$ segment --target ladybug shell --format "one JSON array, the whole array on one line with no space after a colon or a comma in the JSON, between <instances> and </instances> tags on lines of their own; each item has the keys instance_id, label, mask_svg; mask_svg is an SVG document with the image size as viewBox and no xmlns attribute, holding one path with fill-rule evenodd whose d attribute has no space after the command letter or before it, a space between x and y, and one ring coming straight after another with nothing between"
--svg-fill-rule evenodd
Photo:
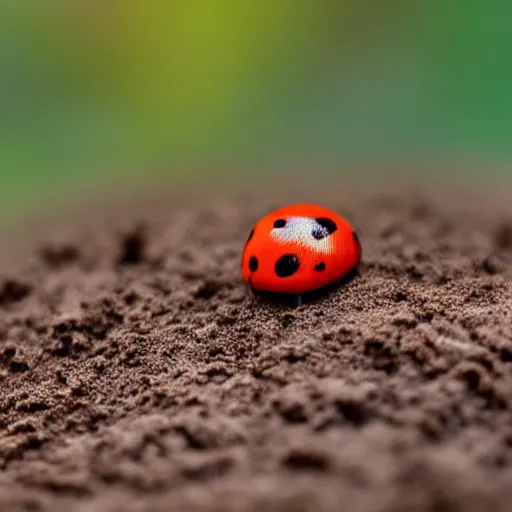
<instances>
[{"instance_id":1,"label":"ladybug shell","mask_svg":"<svg viewBox=\"0 0 512 512\"><path fill-rule=\"evenodd\" d=\"M257 291L298 294L314 291L337 281L357 267L361 258L361 249L357 235L347 221L339 215L328 209L314 204L298 204L281 208L263 217L251 231L244 248L242 259L242 273L244 281Z\"/></svg>"}]
</instances>

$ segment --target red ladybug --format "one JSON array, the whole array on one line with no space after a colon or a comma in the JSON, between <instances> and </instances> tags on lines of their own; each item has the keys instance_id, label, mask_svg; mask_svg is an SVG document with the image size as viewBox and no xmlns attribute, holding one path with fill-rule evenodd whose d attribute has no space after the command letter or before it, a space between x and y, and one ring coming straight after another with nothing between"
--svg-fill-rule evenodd
<instances>
[{"instance_id":1,"label":"red ladybug","mask_svg":"<svg viewBox=\"0 0 512 512\"><path fill-rule=\"evenodd\" d=\"M361 247L356 233L345 219L329 209L313 204L298 204L284 207L266 215L252 229L244 248L242 259L242 273L244 281L254 290L298 295L320 289L339 280L356 269L361 259Z\"/></svg>"}]
</instances>

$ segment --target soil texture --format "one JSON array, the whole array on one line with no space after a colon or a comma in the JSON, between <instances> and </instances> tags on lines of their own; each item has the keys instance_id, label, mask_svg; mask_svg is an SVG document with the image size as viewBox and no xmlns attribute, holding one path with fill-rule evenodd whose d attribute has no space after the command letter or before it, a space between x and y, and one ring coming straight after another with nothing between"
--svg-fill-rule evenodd
<instances>
[{"instance_id":1,"label":"soil texture","mask_svg":"<svg viewBox=\"0 0 512 512\"><path fill-rule=\"evenodd\" d=\"M512 499L512 217L505 211L509 203L470 201L452 194L444 201L437 192L352 192L321 188L317 191L227 192L109 209L104 218L97 213L40 228L14 257L4 245L0 284L0 511L142 512L147 511L312 511L391 512L510 511ZM241 251L252 225L266 212L295 200L321 203L346 216L358 231L364 254L358 276L298 307L248 294L239 274Z\"/></svg>"}]
</instances>

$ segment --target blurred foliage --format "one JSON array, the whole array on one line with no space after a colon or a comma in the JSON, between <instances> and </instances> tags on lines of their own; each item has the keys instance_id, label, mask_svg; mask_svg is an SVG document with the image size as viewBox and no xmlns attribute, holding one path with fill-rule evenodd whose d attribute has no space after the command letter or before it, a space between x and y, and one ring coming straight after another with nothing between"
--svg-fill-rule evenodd
<instances>
[{"instance_id":1,"label":"blurred foliage","mask_svg":"<svg viewBox=\"0 0 512 512\"><path fill-rule=\"evenodd\" d=\"M415 160L426 162L462 161L505 162L510 159L512 134L511 1L478 2L459 0L339 0L261 0L257 2L189 0L44 0L2 0L0 7L0 181L2 202L20 203L20 197L37 197L44 190L58 190L58 184L88 182L115 168L134 173L148 172L152 165L227 164L347 165L355 161L393 162Z\"/></svg>"}]
</instances>

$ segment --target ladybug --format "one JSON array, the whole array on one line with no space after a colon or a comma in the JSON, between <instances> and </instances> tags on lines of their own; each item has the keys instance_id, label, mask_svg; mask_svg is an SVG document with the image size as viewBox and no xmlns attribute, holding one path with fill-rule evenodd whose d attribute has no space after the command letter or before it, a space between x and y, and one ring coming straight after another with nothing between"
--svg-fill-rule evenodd
<instances>
[{"instance_id":1,"label":"ladybug","mask_svg":"<svg viewBox=\"0 0 512 512\"><path fill-rule=\"evenodd\" d=\"M250 232L243 251L241 267L244 281L255 291L298 295L314 291L339 281L356 270L361 259L362 251L357 234L343 217L324 207L313 204L296 204L281 208L262 217Z\"/></svg>"}]
</instances>

